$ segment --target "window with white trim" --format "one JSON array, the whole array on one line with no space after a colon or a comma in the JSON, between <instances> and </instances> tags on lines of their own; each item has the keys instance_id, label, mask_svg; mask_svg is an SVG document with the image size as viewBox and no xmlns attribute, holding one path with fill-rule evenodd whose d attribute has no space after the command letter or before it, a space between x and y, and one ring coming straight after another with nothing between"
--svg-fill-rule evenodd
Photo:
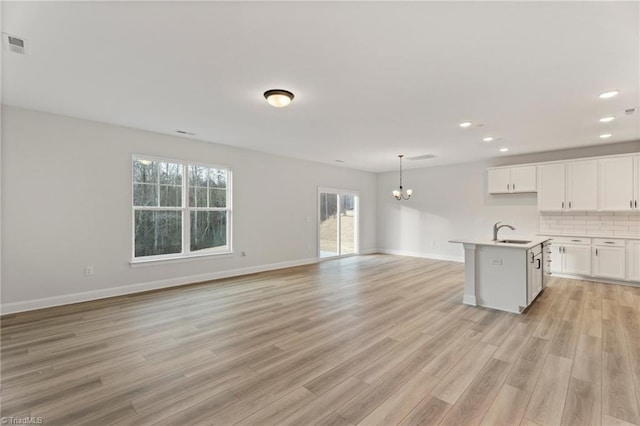
<instances>
[{"instance_id":1,"label":"window with white trim","mask_svg":"<svg viewBox=\"0 0 640 426\"><path fill-rule=\"evenodd\" d=\"M231 217L231 173L228 168L217 166L139 156L134 156L132 164L133 205L133 260L159 260L210 254L231 253L230 229Z\"/></svg>"}]
</instances>

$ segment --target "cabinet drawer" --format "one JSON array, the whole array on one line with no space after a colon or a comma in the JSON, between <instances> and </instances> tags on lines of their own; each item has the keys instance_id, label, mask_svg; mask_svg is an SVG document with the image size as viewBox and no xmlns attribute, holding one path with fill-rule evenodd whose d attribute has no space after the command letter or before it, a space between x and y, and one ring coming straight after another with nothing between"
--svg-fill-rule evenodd
<instances>
[{"instance_id":1,"label":"cabinet drawer","mask_svg":"<svg viewBox=\"0 0 640 426\"><path fill-rule=\"evenodd\" d=\"M553 239L552 243L556 245L568 244L577 245L591 245L592 241L592 238L570 237L552 237Z\"/></svg>"},{"instance_id":2,"label":"cabinet drawer","mask_svg":"<svg viewBox=\"0 0 640 426\"><path fill-rule=\"evenodd\" d=\"M603 239L597 238L599 239L593 239L593 245L600 246L608 246L621 247L625 247L626 243L626 240L608 239Z\"/></svg>"}]
</instances>

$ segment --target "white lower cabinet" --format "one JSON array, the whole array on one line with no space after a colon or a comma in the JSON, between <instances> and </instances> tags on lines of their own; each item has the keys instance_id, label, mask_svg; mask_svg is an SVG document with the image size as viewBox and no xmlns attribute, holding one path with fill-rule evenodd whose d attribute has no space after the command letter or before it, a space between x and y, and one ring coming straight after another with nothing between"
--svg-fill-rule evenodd
<instances>
[{"instance_id":1,"label":"white lower cabinet","mask_svg":"<svg viewBox=\"0 0 640 426\"><path fill-rule=\"evenodd\" d=\"M551 272L555 272L560 274L581 275L591 275L591 245L590 241L584 245L572 244L568 244L554 241L551 246Z\"/></svg>"},{"instance_id":2,"label":"white lower cabinet","mask_svg":"<svg viewBox=\"0 0 640 426\"><path fill-rule=\"evenodd\" d=\"M569 240L569 243L562 239L554 239L551 248L551 272L575 275L591 275L591 243L590 239L579 239Z\"/></svg>"},{"instance_id":3,"label":"white lower cabinet","mask_svg":"<svg viewBox=\"0 0 640 426\"><path fill-rule=\"evenodd\" d=\"M585 275L591 275L591 246L571 245L563 245L563 272L568 274Z\"/></svg>"},{"instance_id":4,"label":"white lower cabinet","mask_svg":"<svg viewBox=\"0 0 640 426\"><path fill-rule=\"evenodd\" d=\"M624 280L626 276L625 265L626 250L625 247L616 247L594 246L592 248L593 270L593 276L600 277Z\"/></svg>"},{"instance_id":5,"label":"white lower cabinet","mask_svg":"<svg viewBox=\"0 0 640 426\"><path fill-rule=\"evenodd\" d=\"M640 240L634 240L570 237L556 237L550 236L552 243L550 247L550 271L554 273L572 275L590 276L598 278L604 278L640 282Z\"/></svg>"},{"instance_id":6,"label":"white lower cabinet","mask_svg":"<svg viewBox=\"0 0 640 426\"><path fill-rule=\"evenodd\" d=\"M634 281L640 281L640 240L629 240L627 243L627 280Z\"/></svg>"}]
</instances>

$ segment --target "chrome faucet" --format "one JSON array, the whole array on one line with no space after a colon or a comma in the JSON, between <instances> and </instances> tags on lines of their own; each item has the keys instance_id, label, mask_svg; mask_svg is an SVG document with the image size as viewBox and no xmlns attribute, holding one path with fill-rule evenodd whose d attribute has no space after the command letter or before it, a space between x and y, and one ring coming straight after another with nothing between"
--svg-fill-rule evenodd
<instances>
[{"instance_id":1,"label":"chrome faucet","mask_svg":"<svg viewBox=\"0 0 640 426\"><path fill-rule=\"evenodd\" d=\"M506 227L510 228L512 230L516 230L513 226L509 225L500 225L501 222L500 221L496 223L495 223L493 227L493 241L497 241L498 239L498 232L501 228Z\"/></svg>"}]
</instances>

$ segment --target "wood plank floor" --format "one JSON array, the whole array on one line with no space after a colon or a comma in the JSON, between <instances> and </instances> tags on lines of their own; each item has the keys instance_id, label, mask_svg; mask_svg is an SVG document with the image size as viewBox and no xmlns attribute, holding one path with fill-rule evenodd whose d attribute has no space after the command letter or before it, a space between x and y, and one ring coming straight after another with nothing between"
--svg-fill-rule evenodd
<instances>
[{"instance_id":1,"label":"wood plank floor","mask_svg":"<svg viewBox=\"0 0 640 426\"><path fill-rule=\"evenodd\" d=\"M555 279L526 314L518 315L462 305L463 264L385 255L368 255L184 287L2 317L1 416L42 417L45 425L80 425L203 424L212 425L477 425L640 425L640 288Z\"/></svg>"}]
</instances>

